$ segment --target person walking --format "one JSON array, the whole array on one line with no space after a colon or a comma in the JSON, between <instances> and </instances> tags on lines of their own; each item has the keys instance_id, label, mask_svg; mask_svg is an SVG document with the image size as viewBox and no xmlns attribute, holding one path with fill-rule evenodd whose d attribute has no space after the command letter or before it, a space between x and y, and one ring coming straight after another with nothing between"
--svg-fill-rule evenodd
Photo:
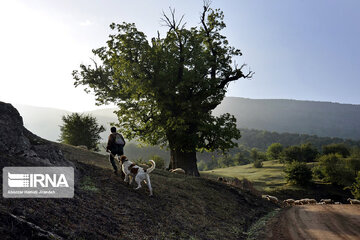
<instances>
[{"instance_id":1,"label":"person walking","mask_svg":"<svg viewBox=\"0 0 360 240\"><path fill-rule=\"evenodd\" d=\"M124 147L126 143L124 138L121 134L116 132L117 131L115 127L111 127L111 133L108 138L108 142L107 144L106 151L111 153L109 159L112 166L116 175L118 175L118 170L114 157L117 155L122 156L120 155L124 155Z\"/></svg>"}]
</instances>

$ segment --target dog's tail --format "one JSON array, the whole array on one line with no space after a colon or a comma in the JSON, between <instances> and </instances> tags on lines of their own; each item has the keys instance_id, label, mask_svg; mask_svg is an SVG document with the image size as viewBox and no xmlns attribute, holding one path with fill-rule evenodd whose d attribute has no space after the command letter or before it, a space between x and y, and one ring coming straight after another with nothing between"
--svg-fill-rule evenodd
<instances>
[{"instance_id":1,"label":"dog's tail","mask_svg":"<svg viewBox=\"0 0 360 240\"><path fill-rule=\"evenodd\" d=\"M149 174L154 170L156 165L154 161L152 160L148 160L151 162L152 166L145 171Z\"/></svg>"}]
</instances>

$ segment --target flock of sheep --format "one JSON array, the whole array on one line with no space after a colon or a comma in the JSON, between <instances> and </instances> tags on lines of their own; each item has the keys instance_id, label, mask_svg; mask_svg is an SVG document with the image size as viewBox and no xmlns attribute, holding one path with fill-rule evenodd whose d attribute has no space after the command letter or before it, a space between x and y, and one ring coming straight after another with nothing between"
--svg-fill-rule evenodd
<instances>
[{"instance_id":1,"label":"flock of sheep","mask_svg":"<svg viewBox=\"0 0 360 240\"><path fill-rule=\"evenodd\" d=\"M331 199L321 199L318 203L316 199L305 198L303 199L296 200L294 199L287 199L283 201L283 204L287 206L298 205L314 204L318 205L327 204L343 204L340 202L335 202ZM280 202L277 197L268 195L262 195L262 198L266 199L274 203L279 204ZM360 200L348 198L347 201L351 204L360 204ZM226 184L230 183L229 182L226 178L220 177L219 176L217 180Z\"/></svg>"},{"instance_id":2,"label":"flock of sheep","mask_svg":"<svg viewBox=\"0 0 360 240\"><path fill-rule=\"evenodd\" d=\"M326 204L343 204L340 202L335 202L331 199L322 199L318 202L314 199L305 198L303 199L298 200L292 199L287 199L283 201L283 205L284 204L288 206L296 205L315 204L319 205ZM264 195L263 198L275 203L279 203L279 201L277 197L268 195ZM360 204L360 200L348 198L347 201L351 203L349 204Z\"/></svg>"}]
</instances>

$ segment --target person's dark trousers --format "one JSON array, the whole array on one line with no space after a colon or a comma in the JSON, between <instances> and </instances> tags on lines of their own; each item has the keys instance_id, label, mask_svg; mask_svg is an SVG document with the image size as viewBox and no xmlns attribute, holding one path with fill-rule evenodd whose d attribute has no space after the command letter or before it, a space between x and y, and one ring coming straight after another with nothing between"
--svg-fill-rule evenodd
<instances>
[{"instance_id":1,"label":"person's dark trousers","mask_svg":"<svg viewBox=\"0 0 360 240\"><path fill-rule=\"evenodd\" d=\"M118 170L114 157L112 157L116 155L112 152L112 154L110 156L110 162L113 168L115 173L117 173Z\"/></svg>"},{"instance_id":2,"label":"person's dark trousers","mask_svg":"<svg viewBox=\"0 0 360 240\"><path fill-rule=\"evenodd\" d=\"M118 170L116 163L116 162L113 156L117 155L119 156L124 155L123 149L119 149L116 151L111 151L112 154L110 154L110 163L112 164L114 171L115 174L117 174ZM125 177L125 174L120 169L122 179L126 178Z\"/></svg>"}]
</instances>

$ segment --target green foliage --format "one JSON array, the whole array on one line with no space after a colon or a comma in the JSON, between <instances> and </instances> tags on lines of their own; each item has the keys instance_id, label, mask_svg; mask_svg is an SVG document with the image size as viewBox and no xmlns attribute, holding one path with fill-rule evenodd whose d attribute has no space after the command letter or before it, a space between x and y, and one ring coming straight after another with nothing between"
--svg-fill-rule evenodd
<instances>
[{"instance_id":1,"label":"green foliage","mask_svg":"<svg viewBox=\"0 0 360 240\"><path fill-rule=\"evenodd\" d=\"M265 161L269 160L268 159L267 155L265 155L267 154L263 152L259 152L258 155L258 160Z\"/></svg>"},{"instance_id":2,"label":"green foliage","mask_svg":"<svg viewBox=\"0 0 360 240\"><path fill-rule=\"evenodd\" d=\"M217 166L221 168L232 166L234 166L235 165L234 160L230 155L226 154L219 158L218 159L217 164L218 162Z\"/></svg>"},{"instance_id":3,"label":"green foliage","mask_svg":"<svg viewBox=\"0 0 360 240\"><path fill-rule=\"evenodd\" d=\"M301 144L301 150L302 158L304 162L314 162L317 157L319 153L315 147L310 143L304 143L306 144Z\"/></svg>"},{"instance_id":4,"label":"green foliage","mask_svg":"<svg viewBox=\"0 0 360 240\"><path fill-rule=\"evenodd\" d=\"M325 174L324 174L322 169L321 166L316 166L312 168L312 172L314 177L319 179L320 180L324 179L325 178Z\"/></svg>"},{"instance_id":5,"label":"green foliage","mask_svg":"<svg viewBox=\"0 0 360 240\"><path fill-rule=\"evenodd\" d=\"M234 165L236 166L239 165L244 165L250 163L249 154L249 152L244 149L239 149L239 152L235 153L233 156Z\"/></svg>"},{"instance_id":6,"label":"green foliage","mask_svg":"<svg viewBox=\"0 0 360 240\"><path fill-rule=\"evenodd\" d=\"M161 157L157 155L153 155L150 159L154 160L157 169L164 169L165 167L165 160Z\"/></svg>"},{"instance_id":7,"label":"green foliage","mask_svg":"<svg viewBox=\"0 0 360 240\"><path fill-rule=\"evenodd\" d=\"M99 192L99 188L97 187L96 186L94 182L90 177L86 176L84 176L81 180L80 184L80 188L85 191L95 192Z\"/></svg>"},{"instance_id":8,"label":"green foliage","mask_svg":"<svg viewBox=\"0 0 360 240\"><path fill-rule=\"evenodd\" d=\"M250 152L250 156L253 162L257 161L258 160L260 156L259 151L257 148L252 148Z\"/></svg>"},{"instance_id":9,"label":"green foliage","mask_svg":"<svg viewBox=\"0 0 360 240\"><path fill-rule=\"evenodd\" d=\"M355 177L355 176L351 170L346 166L346 162L342 157L341 155L337 154L327 154L329 155L324 155L319 158L319 163L322 169L322 171L325 176L325 180L334 184L340 185L343 186L348 186L354 181Z\"/></svg>"},{"instance_id":10,"label":"green foliage","mask_svg":"<svg viewBox=\"0 0 360 240\"><path fill-rule=\"evenodd\" d=\"M286 148L285 148L282 154L282 161L290 163L291 162L296 161L301 162L302 160L301 148L298 146L291 146Z\"/></svg>"},{"instance_id":11,"label":"green foliage","mask_svg":"<svg viewBox=\"0 0 360 240\"><path fill-rule=\"evenodd\" d=\"M289 133L282 133L251 129L243 129L242 127L241 132L242 137L237 141L239 145L242 145L250 149L255 147L262 151L266 151L269 146L274 143L279 143L284 146L288 146L299 145L306 143L311 143L317 150L321 150L322 146L330 144L337 143L343 144L350 147L360 147L360 141L358 141L347 139L335 138L325 137L321 137L314 135L303 134ZM240 113L236 114L239 115Z\"/></svg>"},{"instance_id":12,"label":"green foliage","mask_svg":"<svg viewBox=\"0 0 360 240\"><path fill-rule=\"evenodd\" d=\"M137 29L135 24L127 23L117 24L113 23L109 26L115 33L111 34L106 46L93 50L94 55L100 60L102 64L80 65L80 70L72 71L76 86L85 85L87 91L95 92L97 104L114 103L119 107L117 112L119 125L128 139L134 139L152 145L168 145L171 151L182 152L194 152L198 150L214 151L218 149L225 151L238 145L232 140L240 138L240 132L236 127L236 120L232 115L226 114L216 117L211 114L212 110L223 101L229 83L238 79L251 77L252 73L244 74L241 68L233 68L233 57L240 56L241 52L228 44L227 38L220 33L225 26L222 11L204 6L204 10L201 16L201 25L187 29L181 22L176 22L173 11L170 16L164 16L164 22L169 28L165 37L158 36L149 41L145 34Z\"/></svg>"},{"instance_id":13,"label":"green foliage","mask_svg":"<svg viewBox=\"0 0 360 240\"><path fill-rule=\"evenodd\" d=\"M274 143L272 144L271 144L268 148L266 153L269 159L270 160L274 160L279 159L283 150L283 145L279 143Z\"/></svg>"},{"instance_id":14,"label":"green foliage","mask_svg":"<svg viewBox=\"0 0 360 240\"><path fill-rule=\"evenodd\" d=\"M207 166L207 165L204 160L200 160L200 162L199 160L197 164L199 171L205 171L209 170Z\"/></svg>"},{"instance_id":15,"label":"green foliage","mask_svg":"<svg viewBox=\"0 0 360 240\"><path fill-rule=\"evenodd\" d=\"M351 156L349 157L344 159L346 166L351 172L352 170L352 174L356 176L357 174L360 170L360 157L358 156Z\"/></svg>"},{"instance_id":16,"label":"green foliage","mask_svg":"<svg viewBox=\"0 0 360 240\"><path fill-rule=\"evenodd\" d=\"M60 126L60 130L61 132L59 140L63 143L69 144L74 146L85 145L89 149L91 149L95 151L99 151L98 145L101 139L100 133L105 131L104 127L98 125L96 118L90 115L86 115L75 113L69 115L65 115L62 117L63 125Z\"/></svg>"},{"instance_id":17,"label":"green foliage","mask_svg":"<svg viewBox=\"0 0 360 240\"><path fill-rule=\"evenodd\" d=\"M350 188L351 192L355 198L360 200L360 173L359 171L357 177L354 182L351 186Z\"/></svg>"},{"instance_id":18,"label":"green foliage","mask_svg":"<svg viewBox=\"0 0 360 240\"><path fill-rule=\"evenodd\" d=\"M284 170L285 174L285 179L286 177L287 182L292 183L296 185L304 186L309 185L312 179L312 172L310 168L306 165L306 163L294 161L295 162L289 163L287 164Z\"/></svg>"},{"instance_id":19,"label":"green foliage","mask_svg":"<svg viewBox=\"0 0 360 240\"><path fill-rule=\"evenodd\" d=\"M282 161L289 162L297 161L300 162L314 162L318 154L318 152L310 143L306 143L299 146L292 146L285 148L283 152L282 153Z\"/></svg>"},{"instance_id":20,"label":"green foliage","mask_svg":"<svg viewBox=\"0 0 360 240\"><path fill-rule=\"evenodd\" d=\"M258 159L259 160L255 160L253 164L254 167L257 168L262 168L263 166L263 161Z\"/></svg>"},{"instance_id":21,"label":"green foliage","mask_svg":"<svg viewBox=\"0 0 360 240\"><path fill-rule=\"evenodd\" d=\"M346 157L350 156L350 152L348 148L343 144L330 144L322 147L322 150L324 155L333 154L339 154L343 156L341 157Z\"/></svg>"}]
</instances>

